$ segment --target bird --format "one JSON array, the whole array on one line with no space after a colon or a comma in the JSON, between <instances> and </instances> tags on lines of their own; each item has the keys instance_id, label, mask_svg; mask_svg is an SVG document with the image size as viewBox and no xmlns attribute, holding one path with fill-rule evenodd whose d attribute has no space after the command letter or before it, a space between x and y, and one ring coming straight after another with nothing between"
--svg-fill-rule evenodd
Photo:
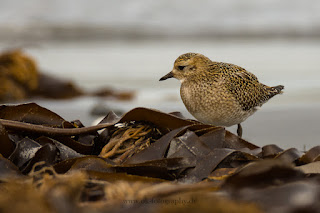
<instances>
[{"instance_id":1,"label":"bird","mask_svg":"<svg viewBox=\"0 0 320 213\"><path fill-rule=\"evenodd\" d=\"M186 53L181 55L175 60L173 70L158 80L161 81L171 78L175 78L181 81L180 95L183 102L188 111L200 122L217 126L227 127L237 125L237 134L241 139L243 132L241 123L245 121L248 117L255 113L260 107L275 95L283 93L284 85L272 86L270 87L259 82L256 76L242 67L230 63L218 62L212 61L207 57L199 53Z\"/></svg>"}]
</instances>

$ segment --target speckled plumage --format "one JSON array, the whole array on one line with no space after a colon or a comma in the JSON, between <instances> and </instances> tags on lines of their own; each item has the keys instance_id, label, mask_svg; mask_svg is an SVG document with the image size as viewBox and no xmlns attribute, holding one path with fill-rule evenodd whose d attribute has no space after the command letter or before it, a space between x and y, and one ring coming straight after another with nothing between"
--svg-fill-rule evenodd
<instances>
[{"instance_id":1,"label":"speckled plumage","mask_svg":"<svg viewBox=\"0 0 320 213\"><path fill-rule=\"evenodd\" d=\"M236 65L232 64L212 61L203 55L196 53L187 53L178 57L175 62L173 70L159 80L164 80L171 77L174 77L181 81L180 95L186 107L191 114L201 122L207 123L219 126L230 126L241 123L256 111L258 107L262 106L266 102L275 95L279 94L284 87L280 85L274 87L270 87L260 83L255 75Z\"/></svg>"}]
</instances>

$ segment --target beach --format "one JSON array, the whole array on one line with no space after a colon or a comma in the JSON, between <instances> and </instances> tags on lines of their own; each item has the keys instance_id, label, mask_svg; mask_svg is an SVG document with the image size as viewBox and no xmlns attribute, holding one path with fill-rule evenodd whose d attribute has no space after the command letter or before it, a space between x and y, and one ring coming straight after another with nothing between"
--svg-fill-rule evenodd
<instances>
[{"instance_id":1,"label":"beach","mask_svg":"<svg viewBox=\"0 0 320 213\"><path fill-rule=\"evenodd\" d=\"M129 101L122 101L89 97L83 97L70 100L31 100L61 115L68 120L80 119L85 125L91 125L98 117L89 115L92 108L98 104L105 105L110 109L120 110L126 112L136 107L145 107L157 109L165 112L180 111L186 118L193 118L186 110L179 96L180 82L174 79L159 83L159 78L170 71L177 56L187 52L198 52L208 56L211 60L233 63L243 67L257 76L262 83L272 86L281 84L285 86L284 94L274 97L252 116L243 123L244 138L260 146L268 144L277 144L283 148L295 147L302 151L319 144L320 96L320 62L318 58L320 54L319 41L315 40L263 40L230 40L221 40L143 40L139 41L123 40L81 42L81 41L70 42L52 41L39 42L35 45L30 44L23 49L36 60L41 71L66 79L72 80L80 87L88 91L92 91L104 87L127 91L135 91L135 97ZM8 43L0 43L1 50L8 48ZM235 132L235 127L230 127L231 132Z\"/></svg>"}]
</instances>

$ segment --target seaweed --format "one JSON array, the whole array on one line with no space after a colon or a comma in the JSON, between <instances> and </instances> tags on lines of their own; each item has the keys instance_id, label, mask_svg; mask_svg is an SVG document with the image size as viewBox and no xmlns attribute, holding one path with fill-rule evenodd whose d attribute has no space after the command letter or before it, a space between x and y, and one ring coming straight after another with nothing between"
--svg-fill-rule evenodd
<instances>
[{"instance_id":1,"label":"seaweed","mask_svg":"<svg viewBox=\"0 0 320 213\"><path fill-rule=\"evenodd\" d=\"M119 100L131 100L134 96L134 91L119 91L109 88L101 88L96 91L90 92L84 90L81 85L77 85L72 81L56 77L40 70L35 60L29 55L18 49L10 49L0 54L0 102L5 103L24 100L33 98L62 99L68 99L86 95L89 96L96 96L101 98L110 97Z\"/></svg>"},{"instance_id":2,"label":"seaweed","mask_svg":"<svg viewBox=\"0 0 320 213\"><path fill-rule=\"evenodd\" d=\"M294 148L284 150L274 144L259 147L235 135L224 128L204 124L183 118L180 113L166 113L142 107L133 109L118 118L112 111L96 125L86 127L79 121L67 121L57 114L34 103L16 105L0 105L0 207L5 213L12 205L15 211L23 211L21 205L28 206L28 210L52 212L85 212L89 211L104 212L108 209L113 212L130 211L144 211L148 212L161 211L181 211L189 210L231 212L297 212L302 211L317 212L319 195L320 148L317 146L304 153Z\"/></svg>"}]
</instances>

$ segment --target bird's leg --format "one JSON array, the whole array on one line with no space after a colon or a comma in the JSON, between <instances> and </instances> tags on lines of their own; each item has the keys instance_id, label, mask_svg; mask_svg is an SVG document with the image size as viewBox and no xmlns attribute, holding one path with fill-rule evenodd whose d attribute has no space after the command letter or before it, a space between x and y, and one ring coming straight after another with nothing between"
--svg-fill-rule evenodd
<instances>
[{"instance_id":1,"label":"bird's leg","mask_svg":"<svg viewBox=\"0 0 320 213\"><path fill-rule=\"evenodd\" d=\"M242 137L242 127L240 123L239 122L237 129L237 133L240 138Z\"/></svg>"}]
</instances>

